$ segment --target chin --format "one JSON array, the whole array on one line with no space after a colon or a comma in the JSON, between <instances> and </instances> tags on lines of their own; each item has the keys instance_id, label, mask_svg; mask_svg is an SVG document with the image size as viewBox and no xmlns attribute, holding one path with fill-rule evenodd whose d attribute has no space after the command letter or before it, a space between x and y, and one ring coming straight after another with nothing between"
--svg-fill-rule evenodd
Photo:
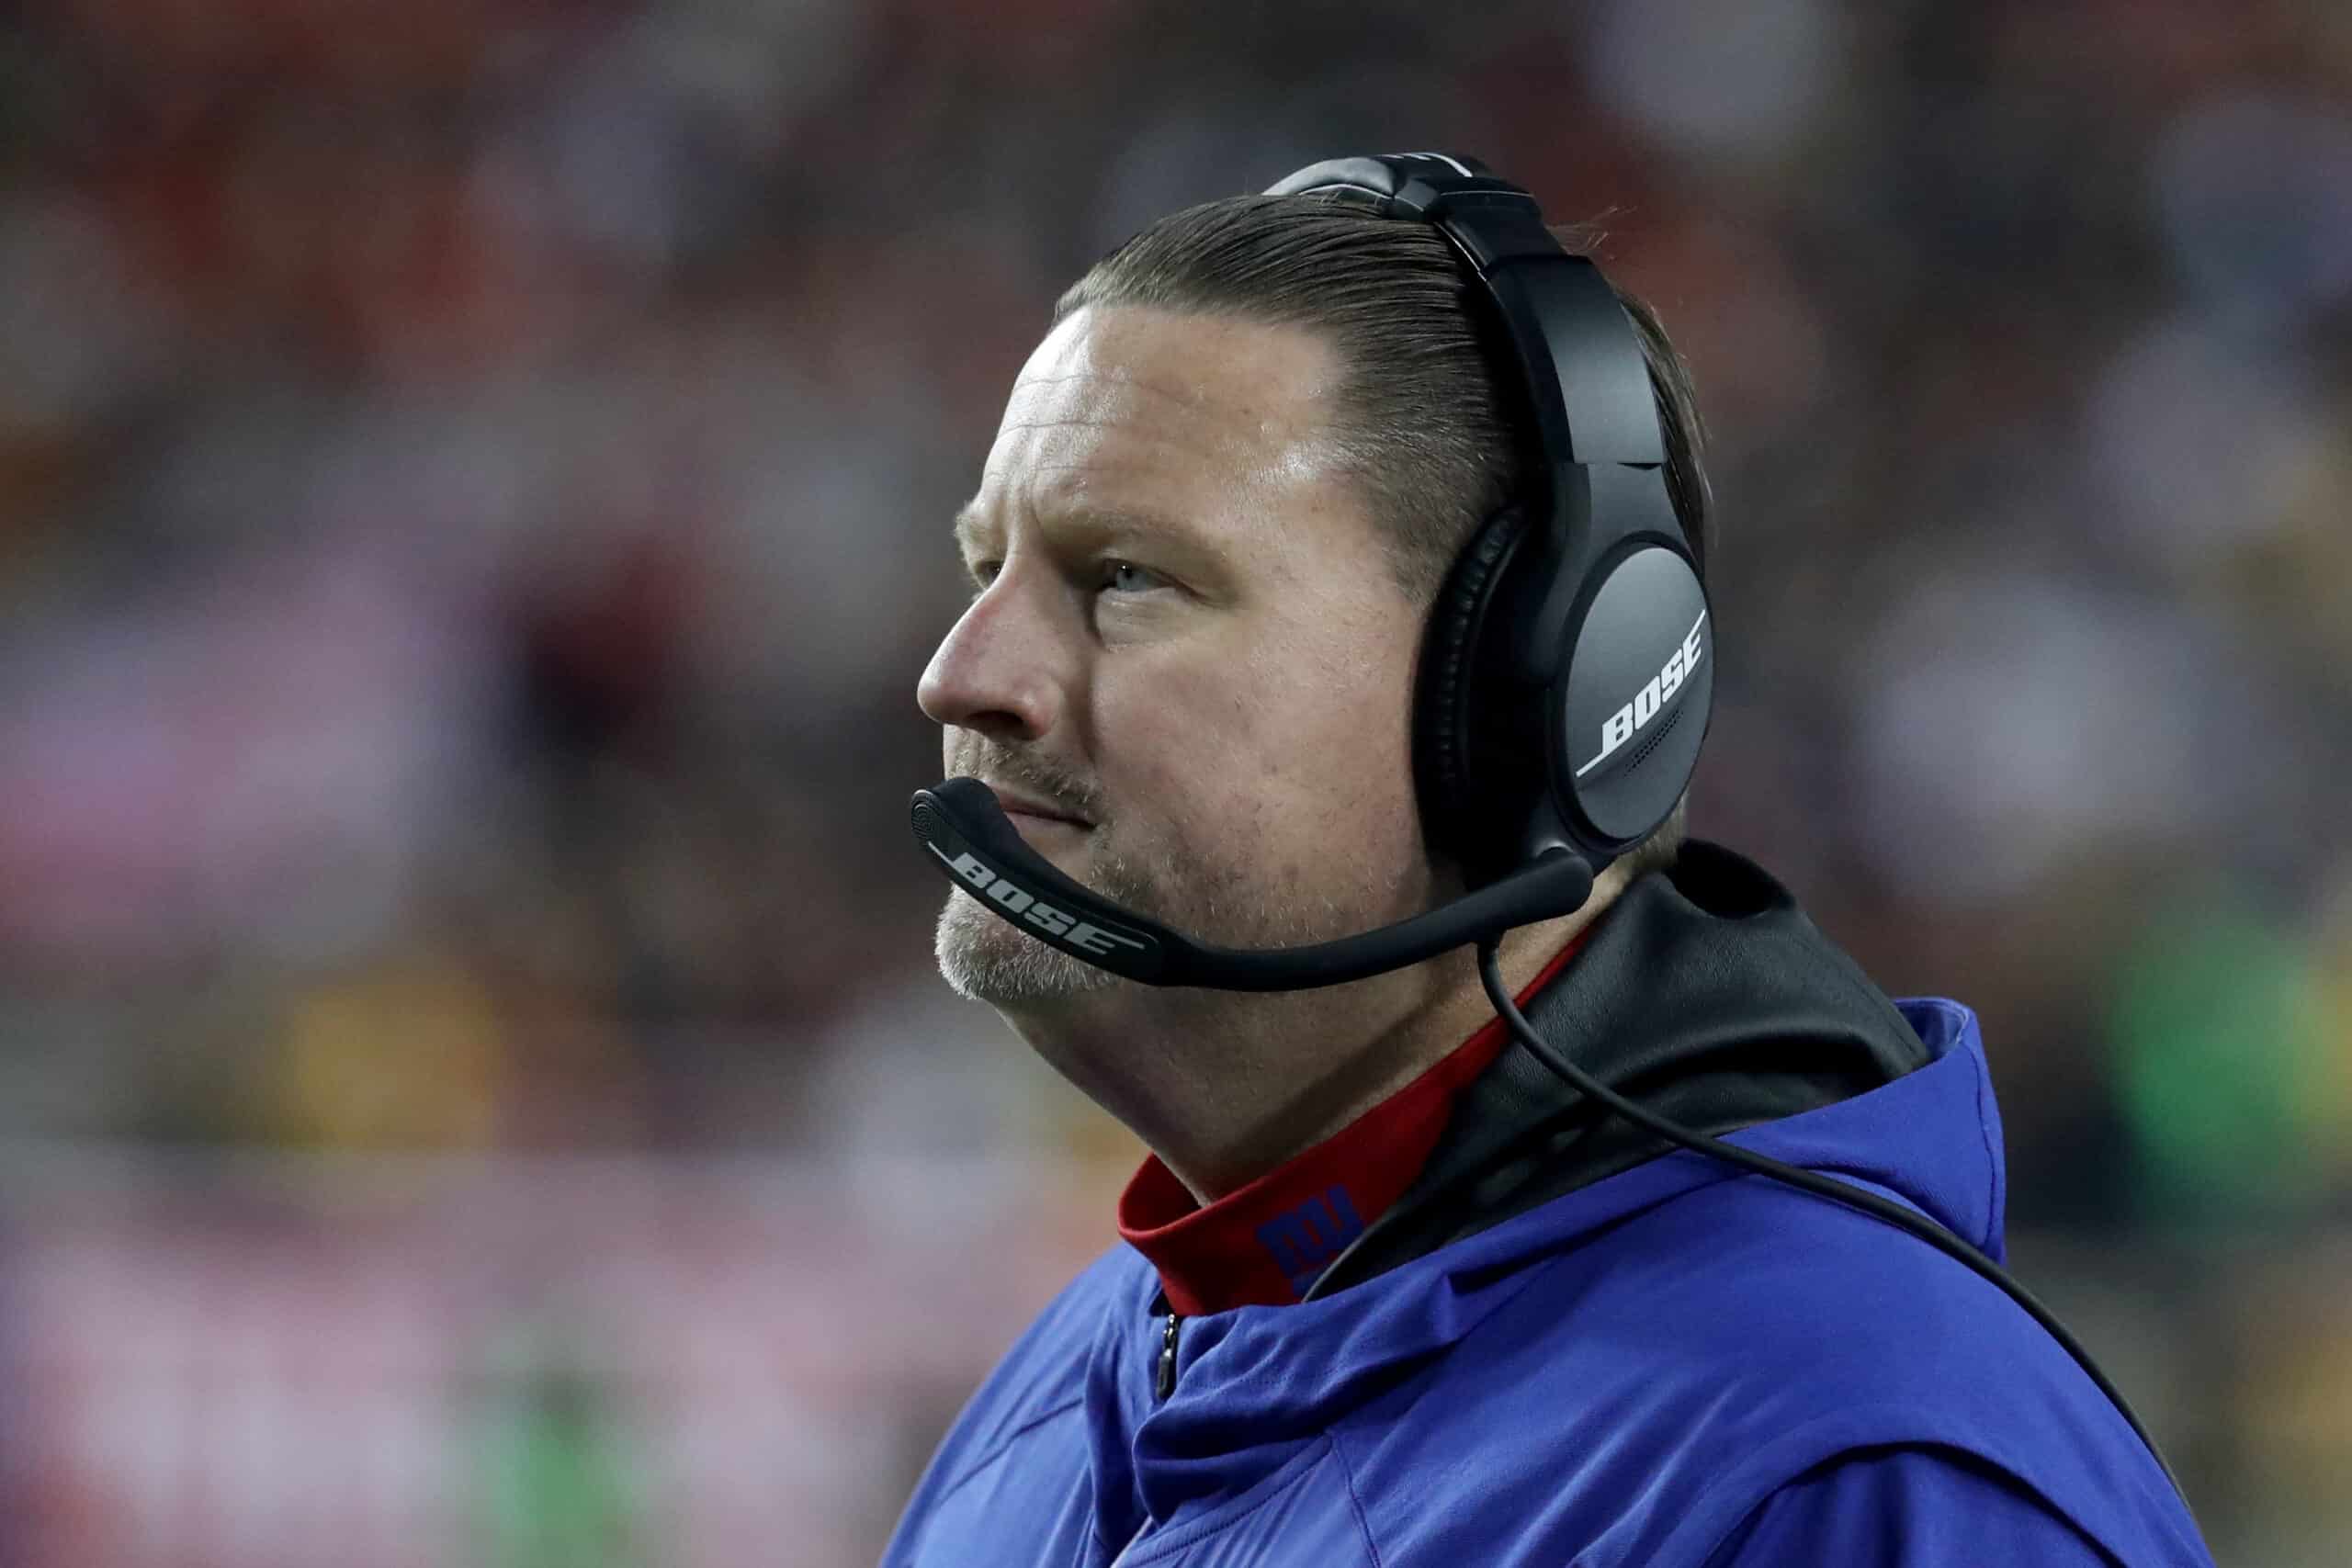
<instances>
[{"instance_id":1,"label":"chin","mask_svg":"<svg viewBox=\"0 0 2352 1568\"><path fill-rule=\"evenodd\" d=\"M1064 953L983 909L964 893L952 893L938 923L934 950L943 978L958 996L994 1006L1024 1009L1109 988L1118 977Z\"/></svg>"}]
</instances>

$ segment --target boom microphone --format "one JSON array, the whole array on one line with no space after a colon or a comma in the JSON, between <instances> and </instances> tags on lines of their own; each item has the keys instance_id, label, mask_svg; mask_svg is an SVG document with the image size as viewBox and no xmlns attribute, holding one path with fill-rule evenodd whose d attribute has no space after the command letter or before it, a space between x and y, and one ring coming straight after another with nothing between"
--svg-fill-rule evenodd
<instances>
[{"instance_id":1,"label":"boom microphone","mask_svg":"<svg viewBox=\"0 0 2352 1568\"><path fill-rule=\"evenodd\" d=\"M1261 992L1309 989L1351 981L1412 965L1456 947L1497 940L1510 929L1574 913L1590 896L1594 875L1584 860L1565 846L1551 850L1496 882L1435 909L1365 933L1304 947L1248 951L1204 945L1104 898L1066 875L1022 839L989 787L975 778L956 777L913 794L910 820L916 836L963 890L1042 941L1090 964L1146 984Z\"/></svg>"}]
</instances>

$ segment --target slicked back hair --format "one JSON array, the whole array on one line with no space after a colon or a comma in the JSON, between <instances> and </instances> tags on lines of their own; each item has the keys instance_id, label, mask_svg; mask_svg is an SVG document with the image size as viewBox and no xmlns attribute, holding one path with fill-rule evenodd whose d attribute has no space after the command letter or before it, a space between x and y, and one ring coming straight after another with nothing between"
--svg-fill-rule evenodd
<instances>
[{"instance_id":1,"label":"slicked back hair","mask_svg":"<svg viewBox=\"0 0 2352 1568\"><path fill-rule=\"evenodd\" d=\"M1204 203L1156 220L1096 264L1056 304L1055 323L1086 306L1134 306L1300 326L1320 333L1339 352L1342 364L1334 439L1340 468L1363 488L1391 575L1410 602L1426 609L1477 525L1516 494L1526 459L1488 369L1493 326L1470 300L1470 280L1451 244L1432 225L1395 220L1317 196L1242 196ZM1643 347L1665 437L1667 487L1703 580L1711 540L1711 498L1702 463L1703 434L1689 370L1645 302L1617 289ZM1686 833L1687 794L1663 825L1620 860L1629 877L1672 863ZM1600 236L1588 225L1552 230L1571 253L1588 252Z\"/></svg>"}]
</instances>

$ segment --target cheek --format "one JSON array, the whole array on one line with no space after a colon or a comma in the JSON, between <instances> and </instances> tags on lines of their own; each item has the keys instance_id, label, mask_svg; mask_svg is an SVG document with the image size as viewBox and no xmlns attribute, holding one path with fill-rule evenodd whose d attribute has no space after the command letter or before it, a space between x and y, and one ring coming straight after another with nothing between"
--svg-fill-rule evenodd
<instances>
[{"instance_id":1,"label":"cheek","mask_svg":"<svg viewBox=\"0 0 2352 1568\"><path fill-rule=\"evenodd\" d=\"M1133 671L1135 679L1098 686L1097 717L1111 797L1143 802L1184 840L1220 855L1294 852L1344 827L1350 840L1378 854L1410 855L1420 841L1410 766L1410 651L1397 652L1391 639L1332 637L1300 646L1265 647L1212 662Z\"/></svg>"},{"instance_id":2,"label":"cheek","mask_svg":"<svg viewBox=\"0 0 2352 1568\"><path fill-rule=\"evenodd\" d=\"M1283 751L1291 762L1317 780L1329 799L1375 818L1411 813L1411 705L1412 649L1401 646L1392 627L1374 625L1322 642L1303 657L1299 674L1284 688Z\"/></svg>"},{"instance_id":3,"label":"cheek","mask_svg":"<svg viewBox=\"0 0 2352 1568\"><path fill-rule=\"evenodd\" d=\"M1214 824L1263 790L1271 762L1279 753L1283 715L1257 694L1241 661L1211 665L1171 661L1157 670L1138 666L1097 684L1095 710L1099 752L1113 801L1135 801L1149 818L1182 824Z\"/></svg>"}]
</instances>

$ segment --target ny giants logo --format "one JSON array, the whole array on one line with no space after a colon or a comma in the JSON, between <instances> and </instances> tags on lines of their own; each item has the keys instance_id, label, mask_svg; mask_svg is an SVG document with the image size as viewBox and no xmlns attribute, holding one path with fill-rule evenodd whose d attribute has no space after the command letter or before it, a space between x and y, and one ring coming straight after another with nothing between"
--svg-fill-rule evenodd
<instances>
[{"instance_id":1,"label":"ny giants logo","mask_svg":"<svg viewBox=\"0 0 2352 1568\"><path fill-rule=\"evenodd\" d=\"M1289 1282L1294 1293L1303 1298L1327 1267L1365 1229L1344 1187L1337 1185L1257 1229L1256 1234Z\"/></svg>"},{"instance_id":2,"label":"ny giants logo","mask_svg":"<svg viewBox=\"0 0 2352 1568\"><path fill-rule=\"evenodd\" d=\"M1652 720L1695 670L1703 653L1699 633L1707 616L1703 609L1679 647L1669 657L1662 670L1601 726L1600 750L1575 772L1578 778L1619 750Z\"/></svg>"},{"instance_id":3,"label":"ny giants logo","mask_svg":"<svg viewBox=\"0 0 2352 1568\"><path fill-rule=\"evenodd\" d=\"M1111 953L1114 942L1140 950L1148 945L1137 939L1103 930L1039 900L996 874L969 851L951 860L938 847L925 840L925 845L978 894L1046 935L1095 954Z\"/></svg>"}]
</instances>

